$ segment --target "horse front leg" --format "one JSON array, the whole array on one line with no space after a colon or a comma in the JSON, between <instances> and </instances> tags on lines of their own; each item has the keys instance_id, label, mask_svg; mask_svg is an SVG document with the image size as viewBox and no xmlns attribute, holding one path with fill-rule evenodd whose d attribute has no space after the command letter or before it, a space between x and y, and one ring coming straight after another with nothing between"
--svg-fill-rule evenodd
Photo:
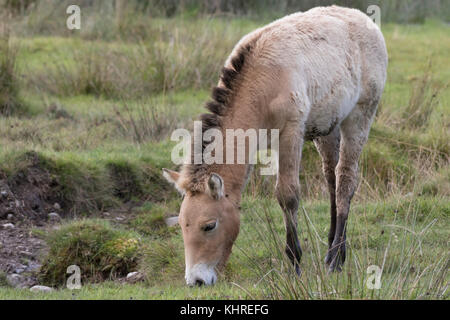
<instances>
[{"instance_id":1,"label":"horse front leg","mask_svg":"<svg viewBox=\"0 0 450 320\"><path fill-rule=\"evenodd\" d=\"M284 213L284 219L286 230L286 253L294 266L296 273L300 276L300 261L302 254L300 243L297 232L298 211L300 196L300 189L299 174L301 154L302 144L303 140L300 135L300 131L296 127L291 129L285 129L280 139L279 158L279 169L276 190L277 199Z\"/></svg>"}]
</instances>

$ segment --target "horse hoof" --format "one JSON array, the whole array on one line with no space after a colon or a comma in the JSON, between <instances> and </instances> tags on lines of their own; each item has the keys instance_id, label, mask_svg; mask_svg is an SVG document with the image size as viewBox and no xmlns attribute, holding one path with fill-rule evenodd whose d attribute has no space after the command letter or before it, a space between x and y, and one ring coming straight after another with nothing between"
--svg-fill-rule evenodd
<instances>
[{"instance_id":1,"label":"horse hoof","mask_svg":"<svg viewBox=\"0 0 450 320\"><path fill-rule=\"evenodd\" d=\"M295 265L295 269L296 275L300 277L302 272L299 266L297 265Z\"/></svg>"},{"instance_id":2,"label":"horse hoof","mask_svg":"<svg viewBox=\"0 0 450 320\"><path fill-rule=\"evenodd\" d=\"M329 266L328 270L328 274L329 274L333 273L338 272L338 273L342 271L342 267L338 264L333 264Z\"/></svg>"},{"instance_id":3,"label":"horse hoof","mask_svg":"<svg viewBox=\"0 0 450 320\"><path fill-rule=\"evenodd\" d=\"M329 264L328 273L341 272L342 270L343 261L340 258L340 256L336 255L333 260L332 258Z\"/></svg>"},{"instance_id":4,"label":"horse hoof","mask_svg":"<svg viewBox=\"0 0 450 320\"><path fill-rule=\"evenodd\" d=\"M330 253L327 253L326 257L325 255L324 263L328 266L331 264L332 260Z\"/></svg>"}]
</instances>

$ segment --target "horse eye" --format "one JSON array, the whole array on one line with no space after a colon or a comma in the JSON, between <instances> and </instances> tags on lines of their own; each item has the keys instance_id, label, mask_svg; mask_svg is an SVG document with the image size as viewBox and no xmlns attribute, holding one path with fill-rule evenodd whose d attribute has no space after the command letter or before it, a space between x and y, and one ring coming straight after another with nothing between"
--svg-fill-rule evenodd
<instances>
[{"instance_id":1,"label":"horse eye","mask_svg":"<svg viewBox=\"0 0 450 320\"><path fill-rule=\"evenodd\" d=\"M211 222L213 223L210 223L206 225L202 228L204 232L205 230L205 232L212 231L214 228L215 230L216 224L216 222Z\"/></svg>"}]
</instances>

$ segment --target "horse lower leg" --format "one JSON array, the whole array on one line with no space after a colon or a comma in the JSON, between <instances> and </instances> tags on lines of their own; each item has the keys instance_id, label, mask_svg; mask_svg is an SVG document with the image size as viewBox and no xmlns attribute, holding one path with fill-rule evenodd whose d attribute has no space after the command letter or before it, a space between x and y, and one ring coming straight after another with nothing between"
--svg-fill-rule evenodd
<instances>
[{"instance_id":1,"label":"horse lower leg","mask_svg":"<svg viewBox=\"0 0 450 320\"><path fill-rule=\"evenodd\" d=\"M300 274L300 269L299 265L302 253L297 233L297 216L299 204L300 192L299 170L300 166L302 141L299 136L300 130L297 126L284 131L284 135L280 136L280 147L279 154L283 156L279 160L279 170L277 182L276 193L278 201L284 213L284 218L286 229L286 253L293 264L297 273Z\"/></svg>"},{"instance_id":2,"label":"horse lower leg","mask_svg":"<svg viewBox=\"0 0 450 320\"><path fill-rule=\"evenodd\" d=\"M302 254L300 243L297 233L297 215L299 203L299 197L298 193L295 193L290 196L286 196L278 193L277 197L280 205L284 212L284 218L286 230L286 246L285 251L288 257L292 263L295 269L296 273L300 275L300 266L299 266Z\"/></svg>"},{"instance_id":3,"label":"horse lower leg","mask_svg":"<svg viewBox=\"0 0 450 320\"><path fill-rule=\"evenodd\" d=\"M321 156L323 165L323 173L328 185L328 189L330 197L330 227L328 235L328 249L329 251L334 240L336 229L336 217L337 213L336 204L336 177L335 170L339 160L340 138L340 130L337 126L328 136L320 137L314 140L315 145ZM325 259L326 265L331 263L330 255L327 252Z\"/></svg>"}]
</instances>

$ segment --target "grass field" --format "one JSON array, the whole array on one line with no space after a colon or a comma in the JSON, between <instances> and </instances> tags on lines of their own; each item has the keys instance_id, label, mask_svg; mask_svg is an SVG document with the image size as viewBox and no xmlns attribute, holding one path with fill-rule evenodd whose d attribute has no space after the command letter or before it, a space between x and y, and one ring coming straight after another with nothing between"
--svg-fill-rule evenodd
<instances>
[{"instance_id":1,"label":"grass field","mask_svg":"<svg viewBox=\"0 0 450 320\"><path fill-rule=\"evenodd\" d=\"M126 251L133 263L124 272L140 270L145 281L135 284L124 284L108 276L84 278L82 290L59 289L51 293L33 293L26 289L9 288L0 281L0 299L250 299L257 298L292 299L448 299L448 277L450 198L449 138L450 118L450 26L431 19L420 25L383 24L383 30L389 51L389 65L387 85L369 140L360 161L361 180L352 205L348 230L349 254L343 273L327 275L323 264L329 221L329 211L326 185L321 173L321 162L313 144L305 144L301 177L303 202L299 218L300 238L304 252L301 278L293 277L283 252L284 228L281 211L273 195L273 180L254 176L248 186L242 207L241 231L229 262L216 287L189 288L184 285L184 258L182 237L177 227L167 227L160 222L166 217L177 213L180 199L161 178L161 167L173 168L169 155L174 144L168 138L173 128L190 126L202 111L212 85L217 81L221 65L240 36L268 22L237 18L230 23L224 19L187 19L154 19L143 27L134 20L134 38L99 35L86 31L79 34L46 33L31 35L21 29L3 42L0 71L13 74L10 80L0 79L0 112L0 176L12 180L33 167L50 174L58 187L47 191L62 204L64 213L62 228L75 237L81 225L89 226L72 258L93 272L105 266L94 260L81 261L82 244L96 242L89 250L98 250L98 230L115 233L112 239L136 239L136 251ZM57 287L65 276L65 264L57 266L54 258L69 248L68 240L49 227L32 229L33 233L47 240L51 249L47 257L43 256L42 282ZM370 264L382 268L381 289L370 290L366 284ZM108 251L112 258L107 263L124 265L122 248ZM105 227L100 219L105 211L124 216L123 220L113 220ZM15 88L9 88L13 78Z\"/></svg>"}]
</instances>

